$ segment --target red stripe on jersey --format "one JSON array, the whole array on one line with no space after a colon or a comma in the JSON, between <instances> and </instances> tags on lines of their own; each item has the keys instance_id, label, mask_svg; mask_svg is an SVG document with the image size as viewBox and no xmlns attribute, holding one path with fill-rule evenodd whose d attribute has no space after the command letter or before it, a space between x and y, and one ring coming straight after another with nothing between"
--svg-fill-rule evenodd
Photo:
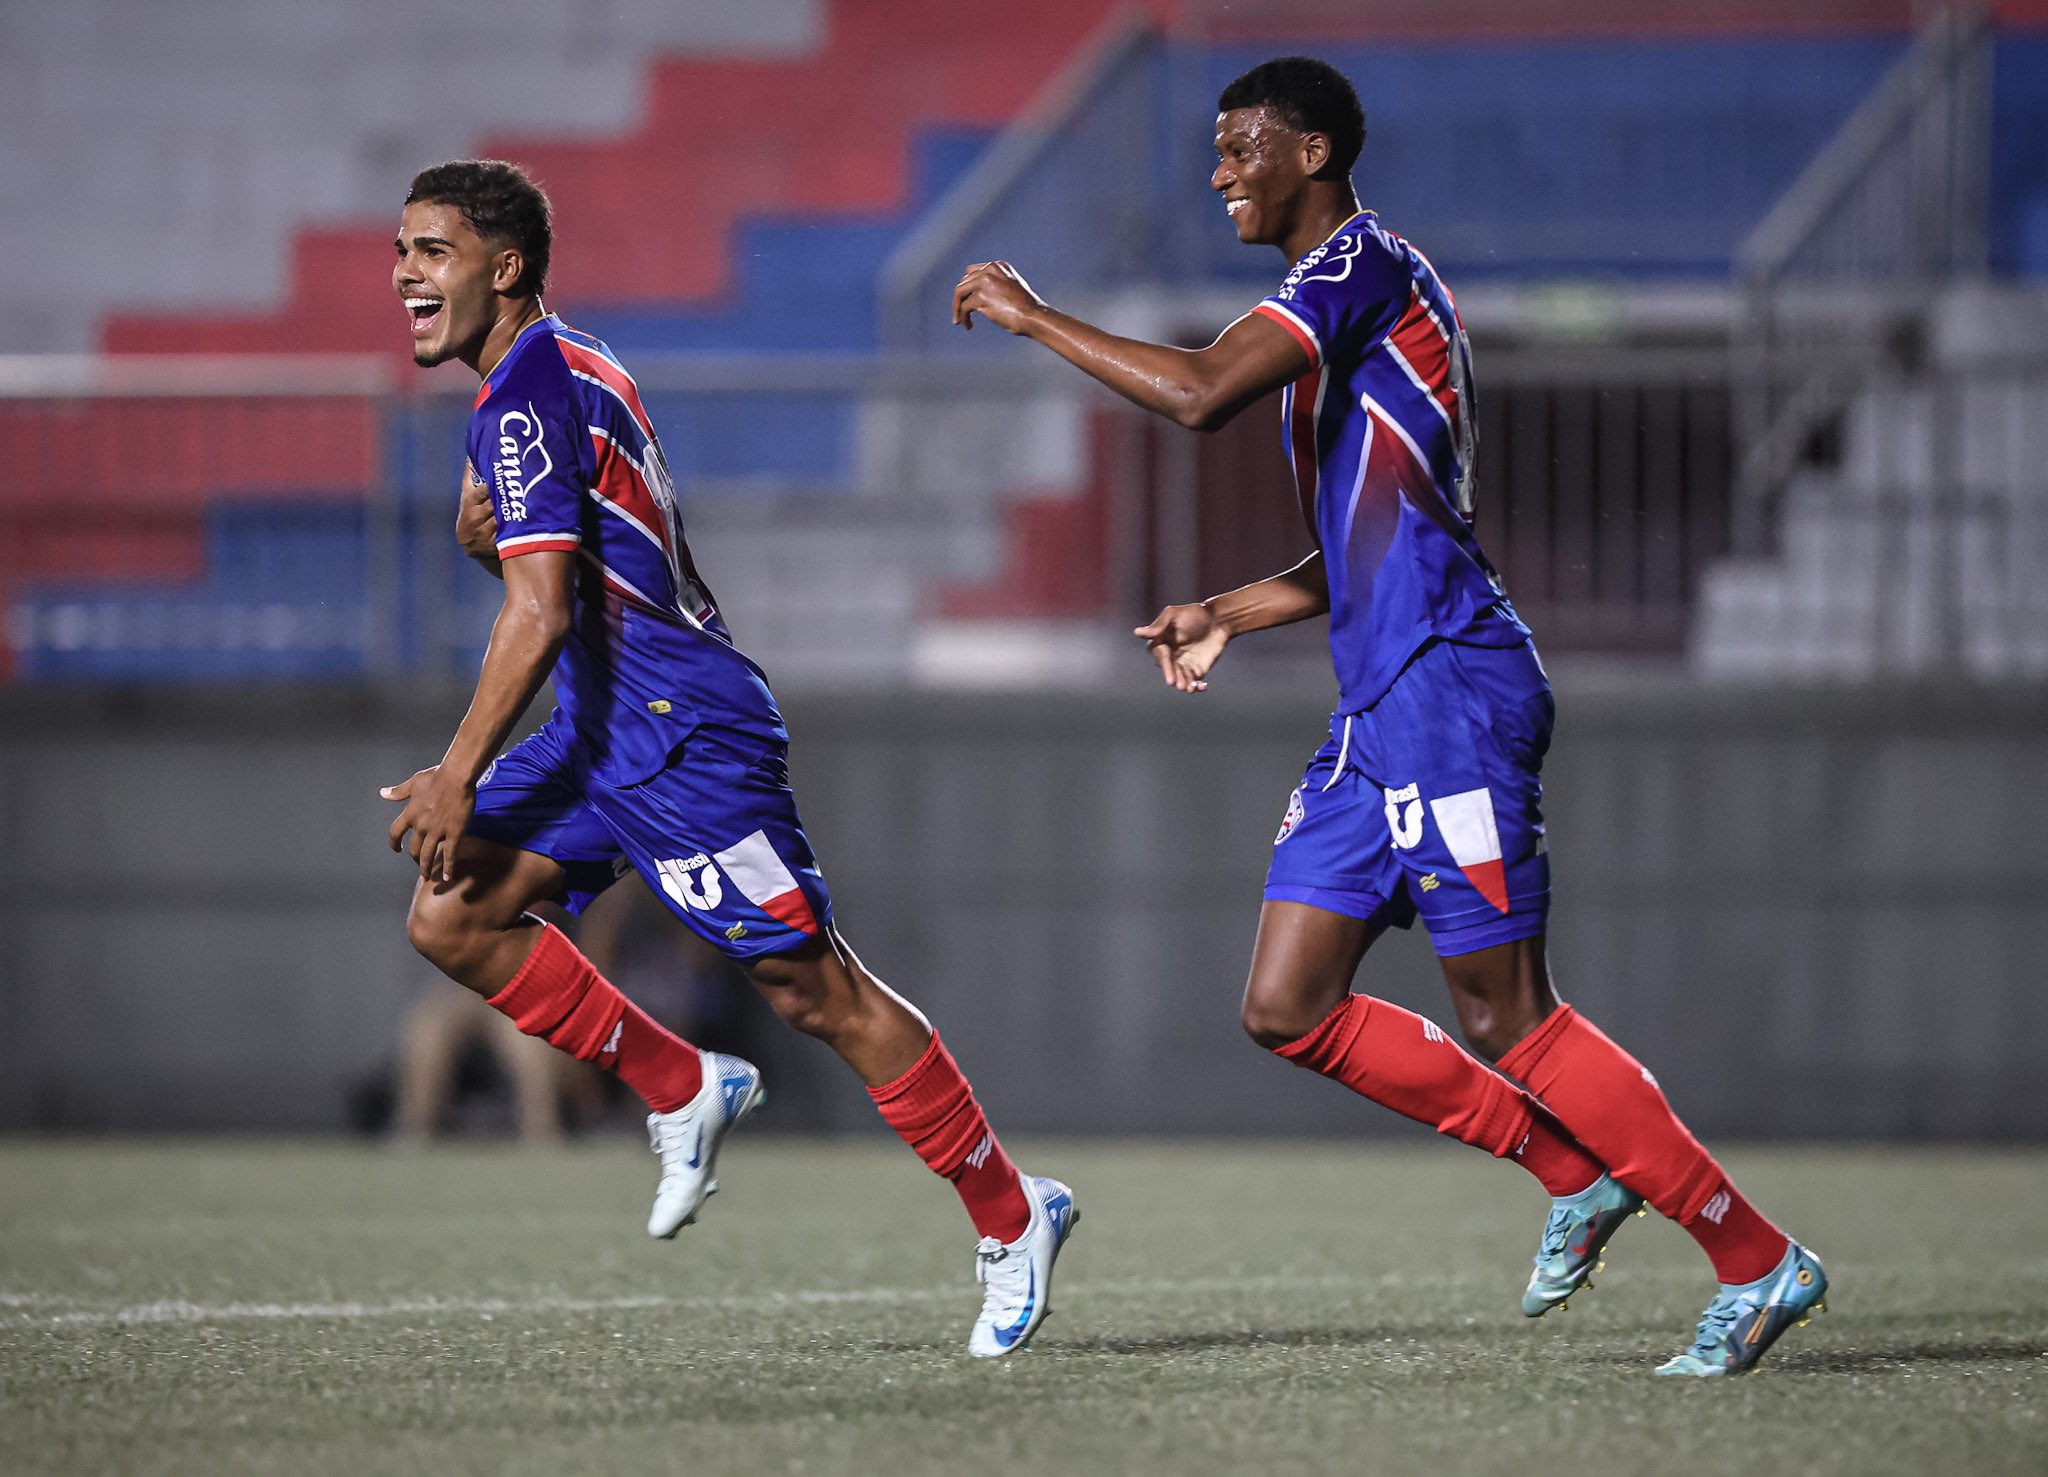
<instances>
[{"instance_id":1,"label":"red stripe on jersey","mask_svg":"<svg viewBox=\"0 0 2048 1477\"><path fill-rule=\"evenodd\" d=\"M592 436L597 462L597 475L594 485L596 494L632 517L658 539L664 551L669 549L667 523L638 470L609 438L593 432Z\"/></svg>"},{"instance_id":2,"label":"red stripe on jersey","mask_svg":"<svg viewBox=\"0 0 2048 1477\"><path fill-rule=\"evenodd\" d=\"M1450 364L1450 339L1447 332L1437 321L1416 290L1404 316L1388 336L1388 341L1407 363L1455 430L1460 412L1456 391L1451 381Z\"/></svg>"},{"instance_id":3,"label":"red stripe on jersey","mask_svg":"<svg viewBox=\"0 0 2048 1477\"><path fill-rule=\"evenodd\" d=\"M1377 474L1383 466L1390 471L1396 484L1401 487L1427 488L1433 484L1428 468L1417 456L1400 427L1373 403L1366 408L1375 425L1368 478L1369 485L1381 486Z\"/></svg>"},{"instance_id":4,"label":"red stripe on jersey","mask_svg":"<svg viewBox=\"0 0 2048 1477\"><path fill-rule=\"evenodd\" d=\"M1320 366L1321 355L1315 342L1300 326L1284 313L1262 302L1251 311L1282 327L1306 352L1312 365Z\"/></svg>"},{"instance_id":5,"label":"red stripe on jersey","mask_svg":"<svg viewBox=\"0 0 2048 1477\"><path fill-rule=\"evenodd\" d=\"M651 440L655 437L651 421L642 403L634 381L623 369L603 355L558 335L556 341L569 368L599 381L615 393L626 403L643 433Z\"/></svg>"},{"instance_id":6,"label":"red stripe on jersey","mask_svg":"<svg viewBox=\"0 0 2048 1477\"><path fill-rule=\"evenodd\" d=\"M529 542L519 542L507 547L498 548L497 553L500 560L536 553L554 551L575 552L581 548L580 540L574 537L565 537L561 539L536 540Z\"/></svg>"},{"instance_id":7,"label":"red stripe on jersey","mask_svg":"<svg viewBox=\"0 0 2048 1477\"><path fill-rule=\"evenodd\" d=\"M1294 383L1289 392L1288 409L1287 446L1293 470L1298 499L1305 519L1312 533L1316 527L1316 501L1319 488L1319 462L1315 416L1323 375L1322 369L1313 369Z\"/></svg>"}]
</instances>

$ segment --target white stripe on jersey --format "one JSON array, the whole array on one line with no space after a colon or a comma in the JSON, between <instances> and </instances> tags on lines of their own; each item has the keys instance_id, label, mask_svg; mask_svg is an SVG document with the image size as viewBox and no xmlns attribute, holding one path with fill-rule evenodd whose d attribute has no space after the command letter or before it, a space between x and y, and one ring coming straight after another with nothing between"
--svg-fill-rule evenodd
<instances>
[{"instance_id":1,"label":"white stripe on jersey","mask_svg":"<svg viewBox=\"0 0 2048 1477\"><path fill-rule=\"evenodd\" d=\"M1402 370L1430 407L1436 412L1447 428L1454 430L1449 414L1428 385L1421 377L1390 337L1383 342L1381 347ZM1432 311L1428 316L1433 323L1437 322Z\"/></svg>"},{"instance_id":2,"label":"white stripe on jersey","mask_svg":"<svg viewBox=\"0 0 2048 1477\"><path fill-rule=\"evenodd\" d=\"M1356 510L1361 499L1363 484L1366 479L1377 421L1375 417L1369 414L1365 418L1365 429L1358 455L1357 472L1343 520L1341 548L1348 549Z\"/></svg>"},{"instance_id":3,"label":"white stripe on jersey","mask_svg":"<svg viewBox=\"0 0 2048 1477\"><path fill-rule=\"evenodd\" d=\"M501 552L540 542L558 542L565 541L581 544L581 535L576 532L549 532L521 535L497 541L496 547Z\"/></svg>"},{"instance_id":4,"label":"white stripe on jersey","mask_svg":"<svg viewBox=\"0 0 2048 1477\"><path fill-rule=\"evenodd\" d=\"M586 548L580 551L583 558L595 567L602 576L633 598L652 609L680 614L695 629L704 630L702 622L688 609L679 603L675 605L666 605L641 591L629 581L605 564L597 554Z\"/></svg>"},{"instance_id":5,"label":"white stripe on jersey","mask_svg":"<svg viewBox=\"0 0 2048 1477\"><path fill-rule=\"evenodd\" d=\"M1421 449L1397 419L1367 393L1361 393L1361 402L1364 408L1383 421L1395 432L1413 456L1417 464L1427 474L1430 470L1430 462Z\"/></svg>"},{"instance_id":6,"label":"white stripe on jersey","mask_svg":"<svg viewBox=\"0 0 2048 1477\"><path fill-rule=\"evenodd\" d=\"M630 512L604 496L593 485L588 490L595 501L617 515L651 542L668 557L667 546L661 536L649 528ZM593 435L604 438L640 477L644 486L648 485L648 480L644 469L619 442L601 427L593 425L588 428Z\"/></svg>"},{"instance_id":7,"label":"white stripe on jersey","mask_svg":"<svg viewBox=\"0 0 2048 1477\"><path fill-rule=\"evenodd\" d=\"M603 379L569 364L569 371L573 377L583 380L602 389L619 403L635 426L645 434L645 428L641 426L630 402L617 390ZM626 374L621 368L618 373Z\"/></svg>"}]
</instances>

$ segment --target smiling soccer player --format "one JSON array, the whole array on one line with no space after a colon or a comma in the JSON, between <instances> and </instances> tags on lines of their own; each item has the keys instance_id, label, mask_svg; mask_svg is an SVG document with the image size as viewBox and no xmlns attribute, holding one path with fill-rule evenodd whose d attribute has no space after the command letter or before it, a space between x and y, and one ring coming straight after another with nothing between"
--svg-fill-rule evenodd
<instances>
[{"instance_id":1,"label":"smiling soccer player","mask_svg":"<svg viewBox=\"0 0 2048 1477\"><path fill-rule=\"evenodd\" d=\"M1191 351L1122 338L1048 307L1006 262L973 265L955 291L954 320L970 328L974 314L1043 345L1135 403L1194 430L1214 429L1266 394L1281 390L1284 446L1318 551L1294 569L1197 604L1171 606L1139 630L1170 686L1199 693L1229 641L1254 631L1325 615L1341 694L1328 737L1291 797L1275 843L1242 1016L1260 1045L1439 1131L1525 1165L1554 1197L1522 1311L1538 1317L1588 1283L1612 1234L1647 1201L1695 1236L1722 1283L1689 1347L1657 1372L1711 1377L1750 1368L1784 1330L1819 1307L1827 1282L1819 1262L1756 1212L1675 1115L1649 1072L1555 994L1544 952L1550 886L1538 778L1553 726L1552 694L1531 639L1474 536L1475 421L1469 347L1452 298L1426 257L1358 204L1350 173L1365 139L1365 117L1348 79L1322 61L1290 56L1240 76L1219 97L1212 184L1244 244L1279 247L1291 268L1279 288L1204 349ZM1368 949L1387 926L1408 927L1419 914L1430 931L1466 1041L1508 1075L1490 1070L1414 1013L1350 990Z\"/></svg>"},{"instance_id":2,"label":"smiling soccer player","mask_svg":"<svg viewBox=\"0 0 2048 1477\"><path fill-rule=\"evenodd\" d=\"M961 1070L924 1017L867 970L842 938L787 780L787 731L761 670L738 650L689 554L662 449L633 381L605 346L544 311L552 222L544 193L512 164L463 160L424 171L413 182L401 217L393 284L410 318L414 360L424 366L458 359L483 379L472 413L457 538L506 585L473 700L443 760L382 793L403 806L389 833L420 867L407 932L424 957L537 1037L614 1072L648 1101L650 1138L663 1168L647 1231L668 1238L695 1219L710 1193L722 1139L764 1099L759 1070L738 1058L701 1051L661 1028L603 979L563 933L527 912L546 899L579 911L630 865L689 926L736 962L784 1020L829 1044L866 1082L883 1118L958 1192L980 1236L975 1271L985 1291L969 1352L995 1358L1025 1345L1048 1311L1052 1266L1078 1215L1066 1185L1018 1172L996 1139ZM552 671L558 706L541 731L500 755L512 727Z\"/></svg>"}]
</instances>

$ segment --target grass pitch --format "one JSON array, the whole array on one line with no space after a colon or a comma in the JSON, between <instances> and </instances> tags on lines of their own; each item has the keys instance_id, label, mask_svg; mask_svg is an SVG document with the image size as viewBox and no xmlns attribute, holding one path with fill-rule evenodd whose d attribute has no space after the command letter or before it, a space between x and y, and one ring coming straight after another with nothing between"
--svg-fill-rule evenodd
<instances>
[{"instance_id":1,"label":"grass pitch","mask_svg":"<svg viewBox=\"0 0 2048 1477\"><path fill-rule=\"evenodd\" d=\"M2048 1154L1767 1150L1730 1156L1749 1193L1821 1252L1834 1280L1828 1315L1786 1337L1756 1377L1720 1383L1654 1380L1651 1365L1683 1345L1711 1289L1705 1265L1681 1232L1652 1219L1621 1231L1598 1289L1536 1323L1515 1305L1545 1206L1524 1175L1449 1147L1026 1144L1020 1161L1073 1182L1085 1217L1061 1265L1056 1314L1025 1355L984 1364L962 1350L977 1303L969 1232L950 1195L892 1143L751 1141L742 1133L721 1165L726 1191L676 1244L651 1243L640 1230L655 1169L646 1152L611 1142L544 1153L486 1146L401 1153L326 1143L0 1143L0 1472L736 1473L741 1472L1367 1473L1722 1472L2040 1472L2048 1468Z\"/></svg>"}]
</instances>

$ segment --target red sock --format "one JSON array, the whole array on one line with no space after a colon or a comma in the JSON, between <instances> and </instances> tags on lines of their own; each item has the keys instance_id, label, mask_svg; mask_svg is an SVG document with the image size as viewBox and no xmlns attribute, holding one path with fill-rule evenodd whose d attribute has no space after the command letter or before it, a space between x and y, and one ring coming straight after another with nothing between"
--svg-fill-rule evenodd
<instances>
[{"instance_id":1,"label":"red sock","mask_svg":"<svg viewBox=\"0 0 2048 1477\"><path fill-rule=\"evenodd\" d=\"M613 1071L659 1113L685 1106L702 1088L702 1071L697 1049L660 1026L606 981L558 928L543 922L540 937L524 965L488 1003L511 1019L523 1033L539 1037L576 1057Z\"/></svg>"},{"instance_id":2,"label":"red sock","mask_svg":"<svg viewBox=\"0 0 2048 1477\"><path fill-rule=\"evenodd\" d=\"M1578 1138L1606 1161L1615 1177L1689 1232L1709 1256L1721 1283L1749 1283L1769 1273L1784 1256L1789 1239L1755 1210L1673 1112L1650 1072L1569 1006L1558 1009L1501 1060L1500 1067L1524 1083Z\"/></svg>"},{"instance_id":3,"label":"red sock","mask_svg":"<svg viewBox=\"0 0 2048 1477\"><path fill-rule=\"evenodd\" d=\"M953 1183L978 1232L1005 1242L1014 1241L1028 1226L1030 1211L1016 1168L999 1144L958 1065L934 1032L926 1051L906 1073L888 1084L868 1089L882 1117L933 1171Z\"/></svg>"},{"instance_id":4,"label":"red sock","mask_svg":"<svg viewBox=\"0 0 2048 1477\"><path fill-rule=\"evenodd\" d=\"M1572 1195L1591 1186L1604 1167L1576 1143L1531 1096L1472 1057L1429 1021L1388 1002L1350 994L1312 1033L1276 1049L1283 1058L1337 1081L1377 1103L1499 1157L1517 1159L1554 1196Z\"/></svg>"}]
</instances>

